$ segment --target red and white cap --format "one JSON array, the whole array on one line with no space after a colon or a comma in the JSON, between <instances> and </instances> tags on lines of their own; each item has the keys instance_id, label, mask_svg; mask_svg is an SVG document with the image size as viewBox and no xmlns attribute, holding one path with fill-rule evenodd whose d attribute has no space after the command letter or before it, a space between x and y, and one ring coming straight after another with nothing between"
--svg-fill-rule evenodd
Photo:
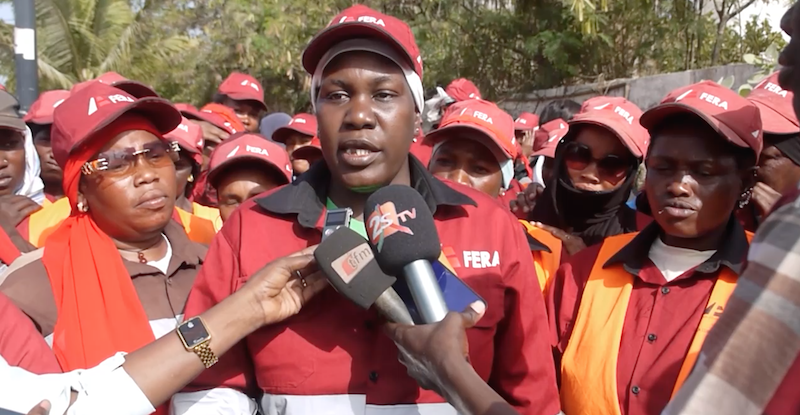
<instances>
[{"instance_id":1,"label":"red and white cap","mask_svg":"<svg viewBox=\"0 0 800 415\"><path fill-rule=\"evenodd\" d=\"M298 113L292 117L288 124L275 130L272 136L272 139L277 142L285 143L289 135L293 132L299 133L306 136L316 136L317 132L317 121L315 115L304 113Z\"/></svg>"},{"instance_id":2,"label":"red and white cap","mask_svg":"<svg viewBox=\"0 0 800 415\"><path fill-rule=\"evenodd\" d=\"M471 81L465 78L460 78L451 82L445 89L445 93L450 97L457 102L475 99L482 99L480 91L476 85Z\"/></svg>"},{"instance_id":3,"label":"red and white cap","mask_svg":"<svg viewBox=\"0 0 800 415\"><path fill-rule=\"evenodd\" d=\"M711 81L704 81L677 89L669 93L665 99L657 106L644 113L640 122L645 128L652 129L669 116L679 113L693 113L700 117L725 138L736 146L752 149L758 158L763 146L763 136L761 116L758 107L753 103L731 90Z\"/></svg>"},{"instance_id":4,"label":"red and white cap","mask_svg":"<svg viewBox=\"0 0 800 415\"><path fill-rule=\"evenodd\" d=\"M511 116L491 102L483 100L470 100L453 103L448 109L442 119L438 129L432 131L427 134L426 140L434 144L451 137L459 137L453 132L464 128L476 130L484 134L487 138L487 147L491 149L498 160L515 159L517 155L517 149L514 131L514 122Z\"/></svg>"},{"instance_id":5,"label":"red and white cap","mask_svg":"<svg viewBox=\"0 0 800 415\"><path fill-rule=\"evenodd\" d=\"M522 112L519 116L515 121L514 126L515 131L529 131L534 130L534 131L539 129L539 119L538 115L532 113L526 112Z\"/></svg>"},{"instance_id":6,"label":"red and white cap","mask_svg":"<svg viewBox=\"0 0 800 415\"><path fill-rule=\"evenodd\" d=\"M286 183L290 183L292 178L292 167L287 152L281 147L258 134L245 132L233 136L216 147L210 158L208 174L208 181L213 183L220 172L233 163L240 163L245 160L250 160L260 162L277 172L286 179Z\"/></svg>"},{"instance_id":7,"label":"red and white cap","mask_svg":"<svg viewBox=\"0 0 800 415\"><path fill-rule=\"evenodd\" d=\"M536 156L541 155L551 158L555 158L555 154L557 147L569 131L569 124L564 120L559 118L544 124L535 134L532 155Z\"/></svg>"},{"instance_id":8,"label":"red and white cap","mask_svg":"<svg viewBox=\"0 0 800 415\"><path fill-rule=\"evenodd\" d=\"M793 96L792 92L781 88L778 83L778 77L779 73L775 72L757 85L750 93L747 98L759 108L764 132L774 134L796 134L800 132L800 124L792 106Z\"/></svg>"},{"instance_id":9,"label":"red and white cap","mask_svg":"<svg viewBox=\"0 0 800 415\"><path fill-rule=\"evenodd\" d=\"M600 126L612 131L636 158L642 158L647 152L650 139L649 132L639 123L643 112L636 105L624 98L620 97L598 96L589 99L582 104L581 111L570 120L569 125L590 124Z\"/></svg>"},{"instance_id":10,"label":"red and white cap","mask_svg":"<svg viewBox=\"0 0 800 415\"><path fill-rule=\"evenodd\" d=\"M156 97L137 98L122 90L99 82L93 82L78 91L73 93L60 105L54 109L51 143L54 157L60 166L65 166L71 152L102 129L124 114L134 111L147 119L163 134L169 133L181 123L181 115L169 101Z\"/></svg>"},{"instance_id":11,"label":"red and white cap","mask_svg":"<svg viewBox=\"0 0 800 415\"><path fill-rule=\"evenodd\" d=\"M230 134L234 134L242 130L236 130L235 126L224 117L212 111L202 111L190 104L184 103L178 103L174 105L186 119L205 121Z\"/></svg>"},{"instance_id":12,"label":"red and white cap","mask_svg":"<svg viewBox=\"0 0 800 415\"><path fill-rule=\"evenodd\" d=\"M71 88L70 93L74 93L79 90L84 88L93 82L98 82L107 85L115 87L124 91L136 98L153 97L157 97L159 96L154 89L140 82L129 79L115 72L107 72L92 80L86 81L76 84Z\"/></svg>"},{"instance_id":13,"label":"red and white cap","mask_svg":"<svg viewBox=\"0 0 800 415\"><path fill-rule=\"evenodd\" d=\"M203 154L204 142L202 128L197 124L190 121L182 116L181 123L175 129L165 135L165 138L171 141L177 141L181 149L190 153L192 158L198 165L202 165L203 159Z\"/></svg>"},{"instance_id":14,"label":"red and white cap","mask_svg":"<svg viewBox=\"0 0 800 415\"><path fill-rule=\"evenodd\" d=\"M263 110L267 109L264 99L264 93L262 85L253 77L249 75L237 72L233 72L221 83L218 89L218 93L225 95L234 100L246 100L258 102Z\"/></svg>"},{"instance_id":15,"label":"red and white cap","mask_svg":"<svg viewBox=\"0 0 800 415\"><path fill-rule=\"evenodd\" d=\"M48 125L53 123L53 111L70 96L70 92L65 90L50 90L42 93L32 105L28 113L24 116L23 120L27 123L42 125Z\"/></svg>"},{"instance_id":16,"label":"red and white cap","mask_svg":"<svg viewBox=\"0 0 800 415\"><path fill-rule=\"evenodd\" d=\"M320 159L322 155L321 143L318 137L314 137L309 144L295 149L291 155L291 159L301 159L310 161L314 161Z\"/></svg>"}]
</instances>

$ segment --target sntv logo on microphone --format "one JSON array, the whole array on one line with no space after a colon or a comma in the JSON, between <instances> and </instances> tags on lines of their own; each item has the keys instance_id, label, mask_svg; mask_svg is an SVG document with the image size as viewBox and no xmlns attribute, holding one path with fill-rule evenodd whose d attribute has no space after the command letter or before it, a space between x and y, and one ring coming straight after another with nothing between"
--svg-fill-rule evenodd
<instances>
[{"instance_id":1,"label":"sntv logo on microphone","mask_svg":"<svg viewBox=\"0 0 800 415\"><path fill-rule=\"evenodd\" d=\"M416 218L416 209L402 211L398 213L395 204L390 201L377 206L369 216L367 222L367 232L372 243L380 253L385 238L398 232L402 232L413 236L411 229L401 224L409 220Z\"/></svg>"}]
</instances>

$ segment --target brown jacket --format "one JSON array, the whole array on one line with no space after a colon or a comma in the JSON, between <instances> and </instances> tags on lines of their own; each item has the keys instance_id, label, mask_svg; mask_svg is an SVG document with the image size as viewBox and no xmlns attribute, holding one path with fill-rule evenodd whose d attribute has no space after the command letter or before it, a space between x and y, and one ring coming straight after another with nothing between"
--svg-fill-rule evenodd
<instances>
[{"instance_id":1,"label":"brown jacket","mask_svg":"<svg viewBox=\"0 0 800 415\"><path fill-rule=\"evenodd\" d=\"M172 254L166 275L150 265L122 260L131 277L139 298L150 321L165 319L173 319L178 315L183 313L184 306L196 276L200 269L207 250L204 245L190 241L181 225L171 220L164 232L172 247ZM0 291L10 298L22 311L32 319L38 329L45 337L52 334L57 318L57 310L47 272L41 259L45 247L20 256L9 268L4 276L0 277Z\"/></svg>"}]
</instances>

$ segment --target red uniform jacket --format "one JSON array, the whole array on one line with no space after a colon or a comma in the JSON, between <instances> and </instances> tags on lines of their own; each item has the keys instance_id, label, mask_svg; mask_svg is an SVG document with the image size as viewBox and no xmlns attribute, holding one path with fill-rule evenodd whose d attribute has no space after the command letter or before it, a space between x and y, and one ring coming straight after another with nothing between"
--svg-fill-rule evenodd
<instances>
[{"instance_id":1,"label":"red uniform jacket","mask_svg":"<svg viewBox=\"0 0 800 415\"><path fill-rule=\"evenodd\" d=\"M7 361L10 366L17 366L36 374L61 373L60 367L53 353L31 321L6 295L0 293L0 343L0 355Z\"/></svg>"},{"instance_id":2,"label":"red uniform jacket","mask_svg":"<svg viewBox=\"0 0 800 415\"><path fill-rule=\"evenodd\" d=\"M525 235L516 219L496 202L480 192L467 187L440 181L429 174L420 162L410 156L412 184L425 198L434 216L443 249L458 275L489 303L487 312L475 328L468 330L471 362L479 375L523 414L551 415L560 412L552 357L548 342L545 309ZM331 289L326 289L297 315L282 323L262 328L221 358L220 363L203 373L193 384L192 389L206 389L220 385L243 390L261 389L266 400L289 396L288 403L333 395L351 397L354 413L368 412L371 405L428 404L443 406L444 400L433 392L422 390L398 361L396 347L382 332L377 312L362 310ZM270 261L320 242L330 173L324 163L318 163L298 181L241 205L214 240L186 307L187 316L199 314L221 301ZM433 413L454 413L448 405ZM282 413L303 412L287 406ZM412 405L408 413L419 413Z\"/></svg>"}]
</instances>

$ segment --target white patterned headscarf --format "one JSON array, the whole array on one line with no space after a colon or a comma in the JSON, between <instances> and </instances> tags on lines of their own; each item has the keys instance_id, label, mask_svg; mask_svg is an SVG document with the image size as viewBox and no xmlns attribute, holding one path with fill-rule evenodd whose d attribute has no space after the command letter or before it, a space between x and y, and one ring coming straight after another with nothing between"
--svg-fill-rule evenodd
<instances>
[{"instance_id":1,"label":"white patterned headscarf","mask_svg":"<svg viewBox=\"0 0 800 415\"><path fill-rule=\"evenodd\" d=\"M24 177L23 181L19 188L15 190L15 195L25 196L31 199L41 205L45 199L43 182L40 177L41 170L39 157L33 142L32 134L30 128L26 127L24 134L25 168Z\"/></svg>"}]
</instances>

